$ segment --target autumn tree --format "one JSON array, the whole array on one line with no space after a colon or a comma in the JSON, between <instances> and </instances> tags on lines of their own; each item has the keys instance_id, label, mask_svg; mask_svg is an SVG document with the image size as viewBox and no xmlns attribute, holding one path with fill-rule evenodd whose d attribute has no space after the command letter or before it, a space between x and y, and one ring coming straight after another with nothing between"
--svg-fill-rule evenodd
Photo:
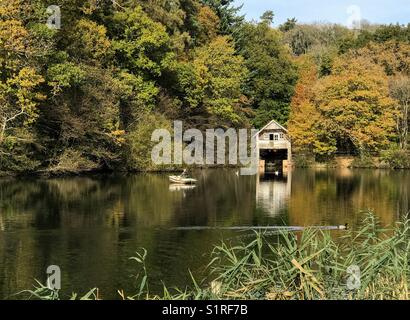
<instances>
[{"instance_id":1,"label":"autumn tree","mask_svg":"<svg viewBox=\"0 0 410 320\"><path fill-rule=\"evenodd\" d=\"M288 124L288 129L295 151L299 153L304 153L313 154L316 146L317 146L317 136L315 131L313 130L315 126L320 120L320 114L313 102L315 94L314 88L318 80L318 69L312 57L308 56L302 56L296 59L296 63L298 67L299 80L295 88L295 93L292 99L291 105L290 118Z\"/></svg>"},{"instance_id":2,"label":"autumn tree","mask_svg":"<svg viewBox=\"0 0 410 320\"><path fill-rule=\"evenodd\" d=\"M395 111L394 102L389 95L388 79L382 68L362 58L352 59L339 58L335 62L330 76L320 79L315 88L316 92L314 102L321 116L321 121L315 127L319 138L315 153L320 154L328 154L332 151L354 151L362 155L368 152L379 151L387 147L394 134L395 124Z\"/></svg>"},{"instance_id":3,"label":"autumn tree","mask_svg":"<svg viewBox=\"0 0 410 320\"><path fill-rule=\"evenodd\" d=\"M72 40L69 49L72 57L77 57L77 59L86 60L91 60L98 63L103 61L110 54L111 44L107 36L107 31L104 25L99 25L94 21L86 19L82 19L77 21L70 36Z\"/></svg>"},{"instance_id":4,"label":"autumn tree","mask_svg":"<svg viewBox=\"0 0 410 320\"><path fill-rule=\"evenodd\" d=\"M33 51L31 47L30 32L26 27L23 20L26 7L23 3L17 0L7 0L1 3L0 10L0 63L1 67L0 72L0 144L1 162L5 167L14 162L13 157L18 157L28 161L24 164L29 166L28 151L24 150L26 143L33 142L30 127L38 117L38 102L45 98L39 87L44 81L43 78L32 64L32 60ZM17 148L21 154L17 155ZM22 60L23 56L27 61Z\"/></svg>"},{"instance_id":5,"label":"autumn tree","mask_svg":"<svg viewBox=\"0 0 410 320\"><path fill-rule=\"evenodd\" d=\"M362 48L350 50L347 54L348 57L361 57L369 60L376 64L377 64L384 68L386 75L391 76L398 74L405 74L410 75L410 43L392 41L388 41L383 43L379 43L371 42Z\"/></svg>"},{"instance_id":6,"label":"autumn tree","mask_svg":"<svg viewBox=\"0 0 410 320\"><path fill-rule=\"evenodd\" d=\"M220 21L218 17L214 11L208 6L203 6L200 10L198 14L198 23L200 24L197 42L201 44L204 44L215 38L217 36L219 29Z\"/></svg>"},{"instance_id":7,"label":"autumn tree","mask_svg":"<svg viewBox=\"0 0 410 320\"><path fill-rule=\"evenodd\" d=\"M292 101L292 111L289 123L289 132L297 149L311 152L320 158L332 156L337 152L357 153L361 155L386 149L395 136L395 127L397 114L394 100L390 98L389 91L388 79L381 67L363 58L348 59L344 56L336 59L329 76L317 79L317 70L311 60L302 60L300 80L296 88L296 93Z\"/></svg>"},{"instance_id":8,"label":"autumn tree","mask_svg":"<svg viewBox=\"0 0 410 320\"><path fill-rule=\"evenodd\" d=\"M23 119L25 124L31 124L36 119L37 115L36 106L37 108L37 101L44 97L38 92L36 92L36 88L44 81L42 77L36 73L32 68L22 68L18 73L7 79L6 83L0 83L0 144L3 142L7 132L13 129L16 123L21 123L19 120Z\"/></svg>"}]
</instances>

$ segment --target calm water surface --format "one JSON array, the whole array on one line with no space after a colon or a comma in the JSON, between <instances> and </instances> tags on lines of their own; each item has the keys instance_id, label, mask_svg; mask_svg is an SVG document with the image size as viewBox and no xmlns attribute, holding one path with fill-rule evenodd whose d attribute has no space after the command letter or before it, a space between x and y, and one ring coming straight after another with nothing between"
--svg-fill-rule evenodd
<instances>
[{"instance_id":1,"label":"calm water surface","mask_svg":"<svg viewBox=\"0 0 410 320\"><path fill-rule=\"evenodd\" d=\"M193 175L200 181L194 189L181 189L170 186L166 175L155 174L123 176L85 177L78 178L22 180L6 179L0 180L0 299L15 298L12 294L32 287L35 278L45 282L45 271L48 265L57 265L61 266L63 294L68 294L73 291L83 293L94 287L99 287L102 298L118 298L117 289L123 289L131 295L137 286L133 277L137 272L137 265L128 259L142 246L148 250L147 266L153 289L159 289L162 281L168 286L186 286L190 281L188 269L198 276L203 273L213 246L223 239L235 239L239 233L227 231L175 231L173 227L200 226L234 226L287 225L296 226L356 224L361 220L360 210L372 209L386 225L392 224L410 210L410 171L340 170L295 170L286 177L274 178L268 176L256 177L237 177L235 171L227 170L196 171Z\"/></svg>"}]
</instances>

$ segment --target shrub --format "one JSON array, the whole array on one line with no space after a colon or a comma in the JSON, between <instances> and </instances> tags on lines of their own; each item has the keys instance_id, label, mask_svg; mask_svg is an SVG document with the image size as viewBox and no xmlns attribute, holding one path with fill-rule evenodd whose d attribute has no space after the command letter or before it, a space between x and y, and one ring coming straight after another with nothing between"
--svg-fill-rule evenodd
<instances>
[{"instance_id":1,"label":"shrub","mask_svg":"<svg viewBox=\"0 0 410 320\"><path fill-rule=\"evenodd\" d=\"M293 160L295 167L303 168L307 168L312 166L314 163L315 162L314 157L313 155L305 153L299 153L301 154L296 154L293 159Z\"/></svg>"},{"instance_id":2,"label":"shrub","mask_svg":"<svg viewBox=\"0 0 410 320\"><path fill-rule=\"evenodd\" d=\"M355 157L351 165L352 168L372 168L376 167L376 165L373 158L370 154L362 154L361 156Z\"/></svg>"},{"instance_id":3,"label":"shrub","mask_svg":"<svg viewBox=\"0 0 410 320\"><path fill-rule=\"evenodd\" d=\"M83 155L81 151L70 149L66 149L62 155L58 159L56 165L52 166L49 170L50 172L65 173L77 173L87 171L95 170L99 168L98 164L88 159Z\"/></svg>"},{"instance_id":4,"label":"shrub","mask_svg":"<svg viewBox=\"0 0 410 320\"><path fill-rule=\"evenodd\" d=\"M126 155L128 168L131 170L136 170L143 171L148 170L165 169L164 166L157 166L152 163L151 154L153 148L158 142L151 142L152 133L157 129L165 129L172 133L171 123L164 116L157 114L144 114L141 118L136 126L127 134L127 148Z\"/></svg>"},{"instance_id":5,"label":"shrub","mask_svg":"<svg viewBox=\"0 0 410 320\"><path fill-rule=\"evenodd\" d=\"M395 147L382 153L382 160L388 163L391 168L396 169L403 169L410 168L410 155L408 151Z\"/></svg>"}]
</instances>

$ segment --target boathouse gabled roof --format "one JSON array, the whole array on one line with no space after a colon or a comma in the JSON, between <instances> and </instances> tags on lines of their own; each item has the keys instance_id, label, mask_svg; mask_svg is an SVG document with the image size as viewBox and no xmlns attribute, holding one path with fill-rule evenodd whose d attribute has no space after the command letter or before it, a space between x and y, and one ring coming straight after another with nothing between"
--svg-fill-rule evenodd
<instances>
[{"instance_id":1,"label":"boathouse gabled roof","mask_svg":"<svg viewBox=\"0 0 410 320\"><path fill-rule=\"evenodd\" d=\"M273 124L274 124L286 133L288 133L288 130L277 122L276 120L271 120L271 121L256 133L255 136L257 136L266 129Z\"/></svg>"}]
</instances>

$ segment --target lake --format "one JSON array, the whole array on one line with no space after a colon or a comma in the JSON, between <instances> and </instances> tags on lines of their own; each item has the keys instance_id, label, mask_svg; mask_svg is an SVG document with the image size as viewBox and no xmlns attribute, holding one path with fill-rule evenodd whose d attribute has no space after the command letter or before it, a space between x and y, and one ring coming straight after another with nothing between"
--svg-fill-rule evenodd
<instances>
[{"instance_id":1,"label":"lake","mask_svg":"<svg viewBox=\"0 0 410 320\"><path fill-rule=\"evenodd\" d=\"M35 278L45 283L48 265L59 265L62 273L62 294L67 295L73 292L84 293L97 286L101 297L107 299L118 299L117 289L123 289L128 295L137 292L135 276L138 272L138 265L129 259L141 247L148 249L147 265L152 289L160 291L162 282L169 287L190 285L189 269L199 278L205 271L213 245L220 243L221 239L237 239L243 232L212 230L175 230L174 227L207 226L211 227L284 225L293 226L340 225L347 223L354 227L360 222L362 210L373 210L384 225L390 225L409 212L410 200L410 171L297 169L283 177L263 176L237 176L234 170L197 170L192 174L199 181L195 188L182 188L169 185L167 174L148 174L76 177L52 179L0 179L0 299L20 298L12 295L22 290L32 288Z\"/></svg>"}]
</instances>

